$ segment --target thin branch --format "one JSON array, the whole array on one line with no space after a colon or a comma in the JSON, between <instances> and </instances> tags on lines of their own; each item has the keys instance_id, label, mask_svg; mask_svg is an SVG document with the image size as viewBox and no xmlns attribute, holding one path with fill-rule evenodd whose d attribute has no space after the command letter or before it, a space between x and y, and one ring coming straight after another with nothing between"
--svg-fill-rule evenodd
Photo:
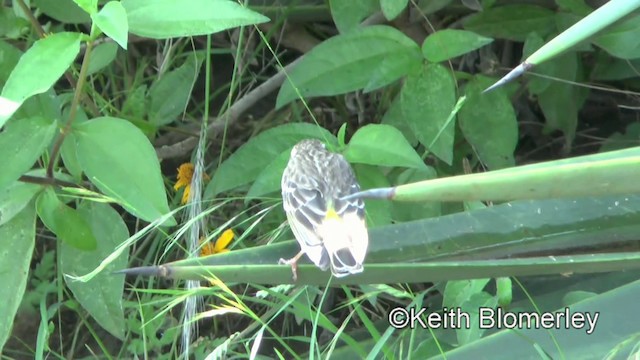
<instances>
[{"instance_id":1,"label":"thin branch","mask_svg":"<svg viewBox=\"0 0 640 360\"><path fill-rule=\"evenodd\" d=\"M207 127L207 137L213 137L225 128L225 122L227 126L233 124L245 112L270 93L280 87L286 77L286 73L291 71L303 57L300 57L285 67L280 71L269 79L248 93L234 104L230 108ZM198 141L198 137L191 137L172 145L163 146L156 149L157 156L161 159L166 159L179 157L185 155L197 145Z\"/></svg>"}]
</instances>

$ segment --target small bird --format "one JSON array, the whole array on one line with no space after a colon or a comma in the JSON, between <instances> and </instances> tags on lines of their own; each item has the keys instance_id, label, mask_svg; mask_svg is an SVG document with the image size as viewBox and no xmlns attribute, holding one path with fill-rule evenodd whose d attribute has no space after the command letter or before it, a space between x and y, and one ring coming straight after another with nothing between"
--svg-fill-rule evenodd
<instances>
[{"instance_id":1,"label":"small bird","mask_svg":"<svg viewBox=\"0 0 640 360\"><path fill-rule=\"evenodd\" d=\"M281 183L284 210L292 230L301 248L300 252L290 260L280 259L279 263L292 265L293 281L297 281L297 262L304 252L313 263L324 271L330 267L334 276L341 277L362 272L368 244L368 235L365 220L364 204L363 199L341 200L342 197L358 192L360 188L352 168L345 158L340 154L329 152L321 141L313 139L299 141L292 149L290 159L283 175Z\"/></svg>"}]
</instances>

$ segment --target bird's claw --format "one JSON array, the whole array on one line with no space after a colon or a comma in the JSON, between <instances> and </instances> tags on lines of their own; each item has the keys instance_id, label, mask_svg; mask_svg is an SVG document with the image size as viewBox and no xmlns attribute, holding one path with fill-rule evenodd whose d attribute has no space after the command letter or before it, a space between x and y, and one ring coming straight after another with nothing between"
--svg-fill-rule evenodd
<instances>
[{"instance_id":1,"label":"bird's claw","mask_svg":"<svg viewBox=\"0 0 640 360\"><path fill-rule=\"evenodd\" d=\"M289 259L280 258L278 262L279 265L291 265L293 283L297 281L297 258L293 257L295 258Z\"/></svg>"}]
</instances>

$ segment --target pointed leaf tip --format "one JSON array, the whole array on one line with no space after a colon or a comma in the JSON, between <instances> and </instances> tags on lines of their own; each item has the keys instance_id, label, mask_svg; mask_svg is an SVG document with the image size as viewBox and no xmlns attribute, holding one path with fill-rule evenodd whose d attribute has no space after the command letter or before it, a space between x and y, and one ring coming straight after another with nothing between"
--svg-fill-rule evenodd
<instances>
[{"instance_id":1,"label":"pointed leaf tip","mask_svg":"<svg viewBox=\"0 0 640 360\"><path fill-rule=\"evenodd\" d=\"M513 69L494 84L489 87L482 92L486 93L496 88L506 84L510 82L532 68L533 66L531 63L524 62L519 65Z\"/></svg>"}]
</instances>

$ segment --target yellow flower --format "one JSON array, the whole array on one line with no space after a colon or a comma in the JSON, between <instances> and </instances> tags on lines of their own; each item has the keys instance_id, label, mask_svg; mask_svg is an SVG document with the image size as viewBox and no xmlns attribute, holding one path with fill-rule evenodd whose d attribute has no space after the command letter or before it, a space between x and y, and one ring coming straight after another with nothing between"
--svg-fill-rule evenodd
<instances>
[{"instance_id":1,"label":"yellow flower","mask_svg":"<svg viewBox=\"0 0 640 360\"><path fill-rule=\"evenodd\" d=\"M212 241L207 243L202 246L200 252L200 256L206 256L214 254L224 253L230 251L227 248L233 239L235 235L231 229L226 229L215 242L215 245ZM200 243L204 242L204 238L200 238Z\"/></svg>"},{"instance_id":2,"label":"yellow flower","mask_svg":"<svg viewBox=\"0 0 640 360\"><path fill-rule=\"evenodd\" d=\"M186 204L189 198L191 183L193 177L194 171L194 164L190 163L184 163L176 170L178 171L176 184L174 186L174 190L178 191L181 187L185 187L181 200L181 204ZM205 180L209 180L209 177L206 173L202 175Z\"/></svg>"}]
</instances>

